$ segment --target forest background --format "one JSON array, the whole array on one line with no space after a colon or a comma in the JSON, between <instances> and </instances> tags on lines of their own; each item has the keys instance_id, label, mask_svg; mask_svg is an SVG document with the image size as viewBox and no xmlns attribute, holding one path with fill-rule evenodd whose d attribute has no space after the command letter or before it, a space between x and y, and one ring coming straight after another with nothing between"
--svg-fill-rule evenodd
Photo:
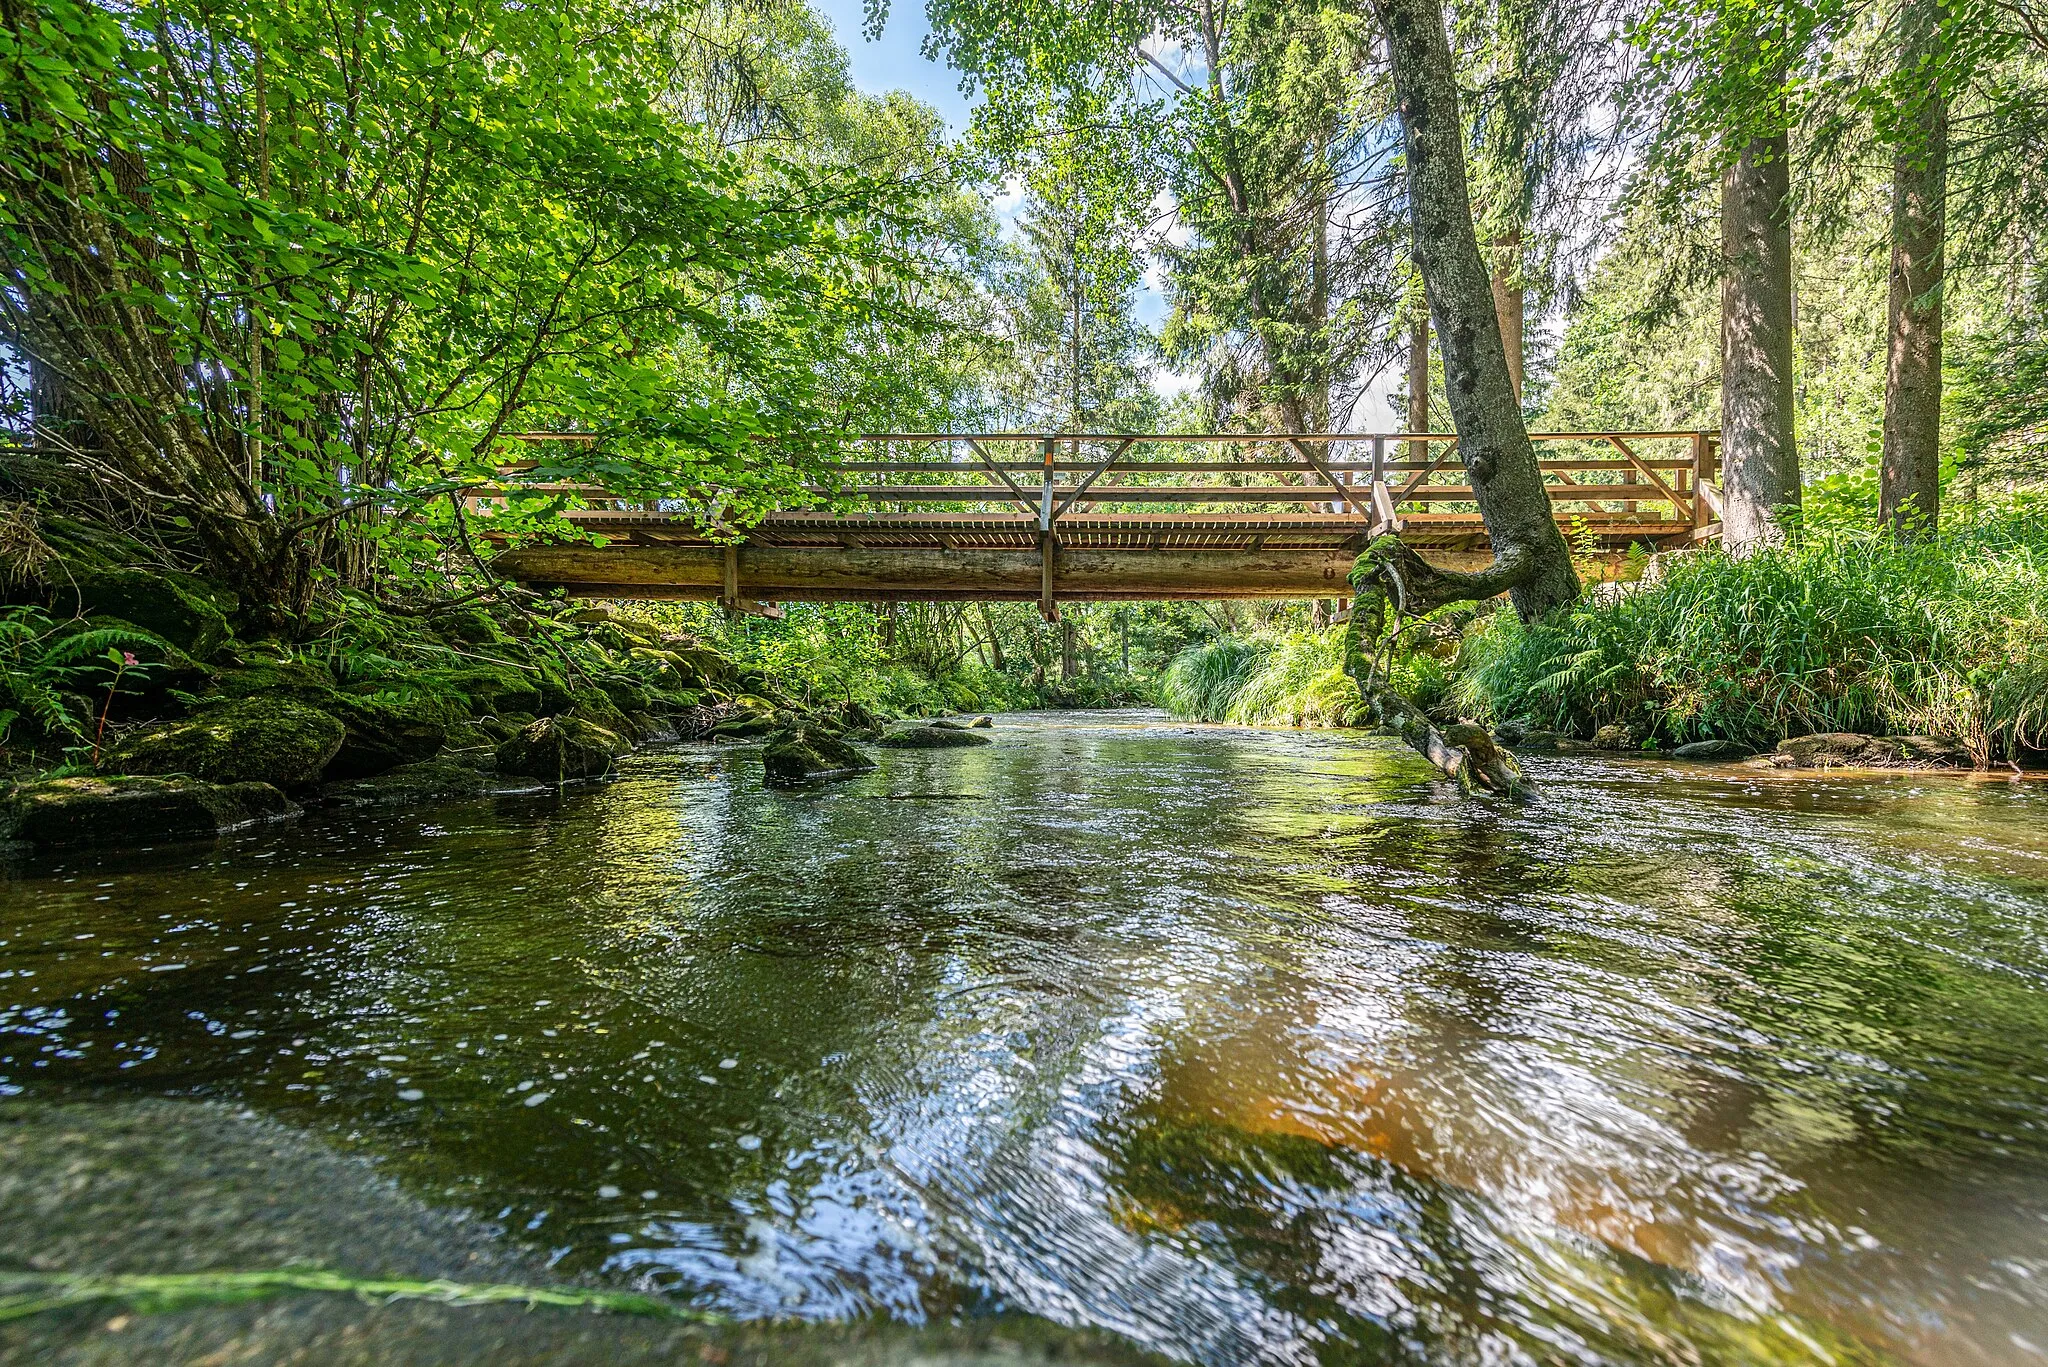
<instances>
[{"instance_id":1,"label":"forest background","mask_svg":"<svg viewBox=\"0 0 2048 1367\"><path fill-rule=\"evenodd\" d=\"M376 613L417 612L495 590L457 495L516 454L508 433L581 428L601 440L546 454L546 475L682 500L708 524L737 526L831 475L841 433L878 430L1395 430L1447 409L1404 232L1392 88L1369 10L1305 0L927 4L928 47L977 99L960 135L914 96L857 91L830 25L801 1L560 6L177 3L0 5L1 388L9 572L22 581L79 516L233 589L253 631L342 641ZM2025 2L1683 6L1652 0L1475 0L1446 10L1461 81L1476 222L1532 429L1717 427L1723 396L1726 171L1756 145L1782 148L1795 467L1774 550L1731 567L1690 570L1685 608L1638 593L1625 630L1606 599L1543 631L1459 617L1405 663L1410 687L1439 710L1592 728L1621 719L1646 739L1917 722L2011 749L2043 725L2042 532L2029 497L2048 474L2047 23ZM647 609L805 694L909 711L1163 699L1189 715L1336 725L1356 718L1322 608L1308 604L1069 605L1055 625L1016 605L793 605L779 622L677 606ZM1901 183L1929 165L1937 112L1942 177L1933 287L1906 292L1908 315L1935 309L1937 460L1918 527L1879 505L1900 306ZM556 534L559 498L530 497L498 517L508 536ZM1151 328L1134 308L1147 279L1166 302ZM1786 587L1759 608L1766 570Z\"/></svg>"}]
</instances>

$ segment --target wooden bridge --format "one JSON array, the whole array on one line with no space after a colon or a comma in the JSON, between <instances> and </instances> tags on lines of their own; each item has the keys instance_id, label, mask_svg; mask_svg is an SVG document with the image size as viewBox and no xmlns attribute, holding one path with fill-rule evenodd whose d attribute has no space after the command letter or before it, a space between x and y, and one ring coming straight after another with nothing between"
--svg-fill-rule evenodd
<instances>
[{"instance_id":1,"label":"wooden bridge","mask_svg":"<svg viewBox=\"0 0 2048 1367\"><path fill-rule=\"evenodd\" d=\"M705 533L678 501L628 503L595 486L521 482L517 471L467 494L466 505L488 531L490 514L515 488L569 497L568 520L603 543L530 544L501 552L495 567L511 579L584 597L718 600L737 611L785 601L1036 600L1049 617L1061 601L1228 598L1341 598L1353 558L1372 536L1390 530L1445 567L1475 567L1490 558L1488 538L1449 433L1151 434L867 434L846 440L863 457L834 464L840 482L808 489L822 508L773 512L733 543ZM1615 564L1637 545L1654 552L1718 535L1718 434L1709 431L1532 433L1560 525L1583 554ZM525 441L593 441L583 434L524 434Z\"/></svg>"}]
</instances>

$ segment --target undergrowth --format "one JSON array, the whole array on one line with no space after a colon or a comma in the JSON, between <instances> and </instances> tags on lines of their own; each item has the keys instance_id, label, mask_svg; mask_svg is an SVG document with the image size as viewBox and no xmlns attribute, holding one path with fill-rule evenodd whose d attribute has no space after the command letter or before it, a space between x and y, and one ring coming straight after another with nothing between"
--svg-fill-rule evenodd
<instances>
[{"instance_id":1,"label":"undergrowth","mask_svg":"<svg viewBox=\"0 0 2048 1367\"><path fill-rule=\"evenodd\" d=\"M1936 735L1963 743L1981 766L2048 743L2048 507L2022 500L1993 510L1952 514L1940 535L1911 541L1847 527L1810 527L1790 543L1737 559L1714 550L1673 557L1656 578L1615 596L1589 600L1548 621L1524 627L1510 611L1488 612L1468 632L1459 656L1455 695L1459 710L1480 720L1514 722L1588 735L1602 725L1623 725L1635 738L1676 742L1721 737L1763 747L1789 734L1836 730Z\"/></svg>"}]
</instances>

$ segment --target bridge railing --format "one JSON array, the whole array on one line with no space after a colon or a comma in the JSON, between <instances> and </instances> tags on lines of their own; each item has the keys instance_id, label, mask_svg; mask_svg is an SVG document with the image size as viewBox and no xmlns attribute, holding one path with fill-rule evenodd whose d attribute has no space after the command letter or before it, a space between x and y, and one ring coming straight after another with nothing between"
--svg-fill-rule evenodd
<instances>
[{"instance_id":1,"label":"bridge railing","mask_svg":"<svg viewBox=\"0 0 2048 1367\"><path fill-rule=\"evenodd\" d=\"M1360 520L1375 530L1455 529L1480 521L1452 433L1354 432L1297 434L927 433L869 433L843 439L853 452L829 467L838 477L808 489L821 507L843 500L872 509L966 509L1027 516L1048 534L1070 515L1199 507L1211 511L1296 507L1312 514ZM1561 521L1617 533L1638 528L1650 536L1702 531L1719 518L1717 432L1685 431L1532 432L1547 489ZM514 488L569 493L591 507L625 509L600 486L523 483L516 467L506 471L501 485L469 491L480 511ZM592 440L588 434L527 433L526 441Z\"/></svg>"}]
</instances>

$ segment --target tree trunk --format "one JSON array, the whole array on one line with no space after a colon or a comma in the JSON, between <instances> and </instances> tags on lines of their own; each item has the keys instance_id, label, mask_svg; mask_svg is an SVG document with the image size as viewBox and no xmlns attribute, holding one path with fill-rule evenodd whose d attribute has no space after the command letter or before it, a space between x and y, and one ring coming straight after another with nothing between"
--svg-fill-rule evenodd
<instances>
[{"instance_id":1,"label":"tree trunk","mask_svg":"<svg viewBox=\"0 0 2048 1367\"><path fill-rule=\"evenodd\" d=\"M1410 432L1428 432L1430 423L1429 320L1426 307L1418 316L1411 329L1408 358L1409 364L1407 425ZM1427 461L1429 443L1417 441L1408 444L1408 458L1412 461Z\"/></svg>"},{"instance_id":2,"label":"tree trunk","mask_svg":"<svg viewBox=\"0 0 2048 1367\"><path fill-rule=\"evenodd\" d=\"M990 649L992 668L999 673L1005 670L1005 660L1000 637L993 615L987 603L978 604Z\"/></svg>"},{"instance_id":3,"label":"tree trunk","mask_svg":"<svg viewBox=\"0 0 2048 1367\"><path fill-rule=\"evenodd\" d=\"M1496 315L1502 338L1512 388L1518 402L1523 392L1524 380L1524 299L1520 276L1521 237L1519 231L1508 231L1497 237L1494 244L1496 254L1490 285Z\"/></svg>"},{"instance_id":4,"label":"tree trunk","mask_svg":"<svg viewBox=\"0 0 2048 1367\"><path fill-rule=\"evenodd\" d=\"M1491 280L1473 231L1455 74L1437 0L1374 0L1387 41L1404 134L1405 176L1413 240L1411 255L1421 271L1443 358L1448 402L1459 441L1459 452L1494 549L1495 563L1476 574L1439 580L1444 587L1457 582L1464 597L1485 598L1506 591L1521 618L1530 622L1576 599L1580 585L1558 528L1512 382L1493 300Z\"/></svg>"},{"instance_id":5,"label":"tree trunk","mask_svg":"<svg viewBox=\"0 0 2048 1367\"><path fill-rule=\"evenodd\" d=\"M1942 85L1944 0L1906 0L1899 15L1902 30L1899 74L1902 97L1894 165L1887 369L1879 501L1879 521L1902 533L1931 532L1938 523L1943 330L1943 288L1948 108Z\"/></svg>"},{"instance_id":6,"label":"tree trunk","mask_svg":"<svg viewBox=\"0 0 2048 1367\"><path fill-rule=\"evenodd\" d=\"M1493 564L1471 575L1439 570L1391 535L1377 537L1350 575L1356 592L1346 643L1346 667L1377 717L1398 727L1407 743L1463 787L1512 792L1521 787L1520 771L1481 727L1461 725L1440 730L1388 685L1384 669L1393 648L1388 625L1455 601L1484 599L1506 592L1521 619L1528 623L1574 601L1580 588L1567 546L1557 526L1509 369L1490 276L1474 234L1455 75L1438 0L1374 0L1387 43L1404 135L1405 177L1412 232L1411 256L1420 270L1437 332L1458 449L1495 552Z\"/></svg>"},{"instance_id":7,"label":"tree trunk","mask_svg":"<svg viewBox=\"0 0 2048 1367\"><path fill-rule=\"evenodd\" d=\"M1782 133L1752 140L1723 172L1721 209L1723 258L1721 339L1722 365L1723 542L1738 554L1782 538L1778 512L1800 504L1800 479L1794 424L1792 272L1786 135Z\"/></svg>"}]
</instances>

